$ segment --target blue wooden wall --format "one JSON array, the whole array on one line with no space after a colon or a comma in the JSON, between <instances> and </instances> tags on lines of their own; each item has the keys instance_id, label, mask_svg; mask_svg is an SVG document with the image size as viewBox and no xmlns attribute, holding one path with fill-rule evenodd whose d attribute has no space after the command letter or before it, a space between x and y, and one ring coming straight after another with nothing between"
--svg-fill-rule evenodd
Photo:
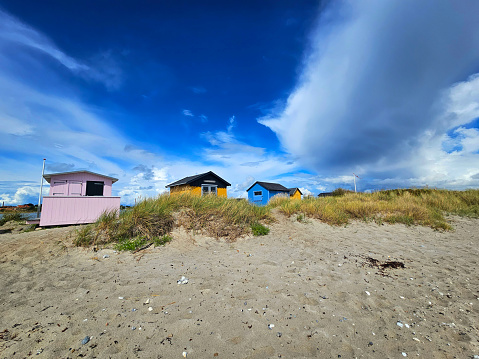
<instances>
[{"instance_id":1,"label":"blue wooden wall","mask_svg":"<svg viewBox=\"0 0 479 359\"><path fill-rule=\"evenodd\" d=\"M278 194L285 194L289 195L289 192L277 191L269 191L260 185L261 184L256 183L248 192L248 201L249 201L254 204L262 206L267 204L270 199L274 196ZM254 192L258 192L261 191L263 195L259 196L254 196Z\"/></svg>"}]
</instances>

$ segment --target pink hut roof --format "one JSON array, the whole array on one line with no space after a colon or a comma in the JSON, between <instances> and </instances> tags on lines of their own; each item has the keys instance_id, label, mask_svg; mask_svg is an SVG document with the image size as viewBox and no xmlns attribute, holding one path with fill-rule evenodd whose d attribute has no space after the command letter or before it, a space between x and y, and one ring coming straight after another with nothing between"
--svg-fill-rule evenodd
<instances>
[{"instance_id":1,"label":"pink hut roof","mask_svg":"<svg viewBox=\"0 0 479 359\"><path fill-rule=\"evenodd\" d=\"M50 183L52 175L53 176L64 175L82 173L87 173L102 177L112 180L112 183L115 183L119 179L108 176L107 176L89 171L83 170L79 170L81 171L75 171L58 173L46 174L43 176L48 183Z\"/></svg>"}]
</instances>

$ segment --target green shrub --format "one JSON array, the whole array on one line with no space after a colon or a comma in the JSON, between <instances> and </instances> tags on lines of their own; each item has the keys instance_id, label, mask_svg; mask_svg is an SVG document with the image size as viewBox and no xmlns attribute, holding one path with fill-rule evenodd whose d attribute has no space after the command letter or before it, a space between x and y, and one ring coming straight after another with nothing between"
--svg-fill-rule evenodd
<instances>
[{"instance_id":1,"label":"green shrub","mask_svg":"<svg viewBox=\"0 0 479 359\"><path fill-rule=\"evenodd\" d=\"M5 213L1 219L0 220L0 226L1 226L8 222L13 221L20 222L26 220L26 219L22 213L13 212L11 213Z\"/></svg>"},{"instance_id":2,"label":"green shrub","mask_svg":"<svg viewBox=\"0 0 479 359\"><path fill-rule=\"evenodd\" d=\"M260 236L267 235L269 232L271 230L260 223L256 222L257 223L252 223L251 226L252 232L254 236Z\"/></svg>"},{"instance_id":3,"label":"green shrub","mask_svg":"<svg viewBox=\"0 0 479 359\"><path fill-rule=\"evenodd\" d=\"M28 226L23 229L23 232L30 232L35 231L36 227L37 229L37 224L32 224Z\"/></svg>"},{"instance_id":4,"label":"green shrub","mask_svg":"<svg viewBox=\"0 0 479 359\"><path fill-rule=\"evenodd\" d=\"M121 241L116 244L115 244L114 248L119 251L132 251L136 250L140 248L148 243L147 239L143 237L139 237L131 239L126 239Z\"/></svg>"},{"instance_id":5,"label":"green shrub","mask_svg":"<svg viewBox=\"0 0 479 359\"><path fill-rule=\"evenodd\" d=\"M168 235L163 235L165 236L154 238L153 242L156 248L158 246L162 246L166 244L167 243L171 242L173 239L172 237Z\"/></svg>"}]
</instances>

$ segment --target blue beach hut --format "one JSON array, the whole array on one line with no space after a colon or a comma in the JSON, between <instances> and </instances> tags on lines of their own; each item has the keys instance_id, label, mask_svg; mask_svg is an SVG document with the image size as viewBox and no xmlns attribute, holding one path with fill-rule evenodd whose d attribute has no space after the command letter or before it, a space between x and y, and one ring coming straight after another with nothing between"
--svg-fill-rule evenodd
<instances>
[{"instance_id":1,"label":"blue beach hut","mask_svg":"<svg viewBox=\"0 0 479 359\"><path fill-rule=\"evenodd\" d=\"M247 189L248 196L248 200L252 203L258 205L266 205L271 198L276 195L281 194L289 196L290 190L280 184L274 183L256 181L252 186Z\"/></svg>"}]
</instances>

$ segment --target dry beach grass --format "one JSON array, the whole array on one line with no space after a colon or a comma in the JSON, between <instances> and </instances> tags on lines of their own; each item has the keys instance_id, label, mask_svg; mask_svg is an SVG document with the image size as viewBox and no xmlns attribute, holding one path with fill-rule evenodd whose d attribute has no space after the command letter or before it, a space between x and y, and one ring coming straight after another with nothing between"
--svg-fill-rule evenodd
<instances>
[{"instance_id":1,"label":"dry beach grass","mask_svg":"<svg viewBox=\"0 0 479 359\"><path fill-rule=\"evenodd\" d=\"M348 225L332 226L310 217L298 222L296 214L288 216L277 210L270 212L270 233L262 237L244 236L233 242L208 236L204 233L175 226L170 233L173 240L164 246L150 247L135 254L104 248L97 250L74 246L75 230L67 227L23 233L0 234L0 309L0 358L22 358L32 355L47 358L176 358L186 351L188 358L403 358L403 353L409 357L432 358L471 358L479 353L479 287L478 264L479 219L448 216L449 231L439 231L427 227L353 220ZM404 268L397 266L380 266L392 262L404 263ZM188 284L176 284L183 275L188 278ZM87 335L90 342L81 344Z\"/></svg>"},{"instance_id":2,"label":"dry beach grass","mask_svg":"<svg viewBox=\"0 0 479 359\"><path fill-rule=\"evenodd\" d=\"M350 193L337 189L335 197L321 198L310 198L303 200L292 200L288 197L275 196L267 206L260 207L249 204L246 200L231 199L212 196L198 197L187 194L173 196L161 195L156 198L145 199L132 208L122 212L118 219L116 213L106 213L94 224L82 227L77 233L76 244L82 246L102 245L113 242L120 242L127 248L140 247L168 234L175 227L181 227L217 238L225 238L232 241L248 233L262 222L270 222L275 219L271 212L276 209L289 216L297 215L299 222L307 217L319 219L323 222L335 225L344 225L353 220L374 221L378 223L402 223L407 225L420 224L436 229L448 230L452 229L445 219L445 214L456 214L475 218L479 218L479 190L455 191L424 189L406 189L375 192L369 194L361 193Z\"/></svg>"}]
</instances>

